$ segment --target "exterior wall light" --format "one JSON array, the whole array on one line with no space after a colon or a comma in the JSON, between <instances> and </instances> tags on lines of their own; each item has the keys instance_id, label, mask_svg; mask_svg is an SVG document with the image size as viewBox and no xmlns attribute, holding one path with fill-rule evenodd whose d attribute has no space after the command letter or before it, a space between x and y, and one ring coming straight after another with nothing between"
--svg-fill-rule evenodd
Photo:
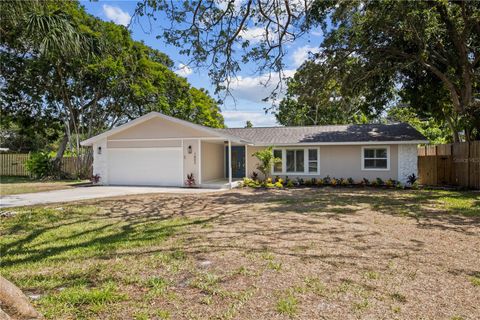
<instances>
[{"instance_id":1,"label":"exterior wall light","mask_svg":"<svg viewBox=\"0 0 480 320\"><path fill-rule=\"evenodd\" d=\"M192 152L192 147L190 144L188 147L188 154L191 154Z\"/></svg>"},{"instance_id":2,"label":"exterior wall light","mask_svg":"<svg viewBox=\"0 0 480 320\"><path fill-rule=\"evenodd\" d=\"M99 145L97 153L100 155L101 153L102 155L102 147L100 146Z\"/></svg>"}]
</instances>

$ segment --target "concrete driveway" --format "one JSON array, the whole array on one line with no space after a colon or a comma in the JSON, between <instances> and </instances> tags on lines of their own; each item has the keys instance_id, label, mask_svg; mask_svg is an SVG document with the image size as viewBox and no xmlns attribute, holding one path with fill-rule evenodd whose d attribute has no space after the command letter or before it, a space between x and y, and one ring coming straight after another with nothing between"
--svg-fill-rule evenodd
<instances>
[{"instance_id":1,"label":"concrete driveway","mask_svg":"<svg viewBox=\"0 0 480 320\"><path fill-rule=\"evenodd\" d=\"M79 187L71 189L49 191L44 192L10 195L4 196L0 198L0 208L25 206L34 205L74 201L90 199L111 197L129 195L155 193L202 193L223 191L220 189L210 189L188 188L146 187L126 186L91 186L87 187Z\"/></svg>"}]
</instances>

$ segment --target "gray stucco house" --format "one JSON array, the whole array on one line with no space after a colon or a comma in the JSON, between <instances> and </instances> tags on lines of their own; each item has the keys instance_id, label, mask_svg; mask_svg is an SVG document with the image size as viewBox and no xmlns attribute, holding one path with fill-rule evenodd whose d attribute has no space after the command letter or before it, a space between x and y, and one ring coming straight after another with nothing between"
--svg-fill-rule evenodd
<instances>
[{"instance_id":1,"label":"gray stucco house","mask_svg":"<svg viewBox=\"0 0 480 320\"><path fill-rule=\"evenodd\" d=\"M193 174L198 186L233 186L237 180L250 175L255 171L258 163L252 153L269 146L274 146L274 155L283 161L271 168L272 176L310 178L327 176L349 178L356 180L381 178L406 182L408 175L417 174L417 144L428 143L425 137L412 127L406 123L291 127L275 127L212 129L155 112L151 112L139 118L82 142L83 146L92 146L94 150L94 158L93 171L100 176L100 183L108 185L139 185L184 186L187 174Z\"/></svg>"}]
</instances>

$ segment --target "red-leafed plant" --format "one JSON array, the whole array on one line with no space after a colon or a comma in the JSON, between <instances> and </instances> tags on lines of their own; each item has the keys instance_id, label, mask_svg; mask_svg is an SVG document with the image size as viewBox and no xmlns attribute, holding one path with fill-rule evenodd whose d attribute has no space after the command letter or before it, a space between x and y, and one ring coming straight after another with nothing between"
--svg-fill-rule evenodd
<instances>
[{"instance_id":1,"label":"red-leafed plant","mask_svg":"<svg viewBox=\"0 0 480 320\"><path fill-rule=\"evenodd\" d=\"M189 173L191 174L187 174L187 181L186 179L185 184L189 187L191 187L195 185L196 184L195 179L193 173Z\"/></svg>"},{"instance_id":2,"label":"red-leafed plant","mask_svg":"<svg viewBox=\"0 0 480 320\"><path fill-rule=\"evenodd\" d=\"M90 178L90 181L94 184L100 183L99 182L101 178L100 175L96 174L94 176L93 174Z\"/></svg>"}]
</instances>

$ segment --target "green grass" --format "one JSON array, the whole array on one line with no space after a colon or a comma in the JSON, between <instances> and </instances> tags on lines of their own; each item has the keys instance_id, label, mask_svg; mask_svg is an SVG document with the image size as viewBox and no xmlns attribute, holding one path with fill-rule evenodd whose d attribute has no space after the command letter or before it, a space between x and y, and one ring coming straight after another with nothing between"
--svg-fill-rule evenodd
<instances>
[{"instance_id":1,"label":"green grass","mask_svg":"<svg viewBox=\"0 0 480 320\"><path fill-rule=\"evenodd\" d=\"M406 297L404 295L397 292L395 292L390 295L390 296L394 301L402 303L406 303L407 301Z\"/></svg>"},{"instance_id":2,"label":"green grass","mask_svg":"<svg viewBox=\"0 0 480 320\"><path fill-rule=\"evenodd\" d=\"M76 314L77 317L86 317L104 310L111 303L122 301L127 299L127 295L119 292L119 291L116 285L112 283L107 283L98 288L90 288L83 286L70 287L54 295L48 295L39 302L49 306L44 315L52 318L64 315L67 310Z\"/></svg>"},{"instance_id":3,"label":"green grass","mask_svg":"<svg viewBox=\"0 0 480 320\"><path fill-rule=\"evenodd\" d=\"M276 305L276 309L278 313L286 315L290 317L294 317L297 314L298 310L298 299L294 296L292 292L288 292L282 296L278 299Z\"/></svg>"},{"instance_id":4,"label":"green grass","mask_svg":"<svg viewBox=\"0 0 480 320\"><path fill-rule=\"evenodd\" d=\"M474 191L419 190L411 191L390 189L386 190L380 190L372 189L367 192L362 189L352 189L352 192L344 192L335 193L335 196L329 193L322 194L316 193L312 196L306 196L302 198L300 203L297 199L291 197L274 199L269 202L275 203L285 211L292 211L300 213L316 212L320 206L323 212L338 214L348 214L356 212L361 207L369 207L377 211L384 213L417 218L427 214L438 213L456 214L471 217L480 217L480 192Z\"/></svg>"},{"instance_id":5,"label":"green grass","mask_svg":"<svg viewBox=\"0 0 480 320\"><path fill-rule=\"evenodd\" d=\"M160 252L155 259L143 257L142 251L153 250L188 224L196 222L183 218L158 219L137 214L134 219L110 212L103 212L96 206L64 206L61 210L53 208L35 208L17 209L17 215L2 220L0 226L0 251L2 255L2 275L11 280L24 290L38 293L43 297L36 302L37 307L49 318L56 318L59 314L71 318L89 317L105 310L105 306L128 297L128 286L133 284L145 288L147 293L158 295L164 294L168 286L167 281L160 277L151 277L145 283L137 281L138 270L149 269L149 264L174 264L186 257L182 251L174 251L170 253Z\"/></svg>"},{"instance_id":6,"label":"green grass","mask_svg":"<svg viewBox=\"0 0 480 320\"><path fill-rule=\"evenodd\" d=\"M10 195L26 193L32 193L46 191L65 189L71 188L81 184L88 183L88 180L55 180L49 181L33 180L28 177L10 176L0 176L0 195Z\"/></svg>"},{"instance_id":7,"label":"green grass","mask_svg":"<svg viewBox=\"0 0 480 320\"><path fill-rule=\"evenodd\" d=\"M228 236L222 237L221 247L196 245L196 237L208 235L213 227L218 233L218 226L229 228L227 224L203 213L212 208L232 219L233 229L243 225L237 216L227 216L228 205L202 206L196 208L192 201L172 198L171 202L151 196L118 200L100 200L94 205L79 204L15 209L17 215L0 219L0 246L2 274L26 292L41 295L33 304L48 318L83 319L89 318L174 319L181 314L188 318L208 318L204 310L216 310L211 318L235 319L250 300L255 301L256 290L273 294L275 301L268 300L271 310L287 317L301 317L303 310L311 307L302 301L307 297L331 301L348 297L345 307L350 314L375 310L377 295L390 304L393 313L406 312L413 300L383 285L393 275L381 269L355 269L359 277L322 282L324 276L316 269L292 278L292 283L298 284L284 291L278 291L277 285L263 284L257 286L257 278L265 274L283 276L296 268L292 262L287 263L282 254L266 246L259 250L238 249L239 256L247 260L228 260L222 248L231 244ZM375 209L387 218L391 215L437 218L448 222L451 215L477 216L479 193L423 190L414 191L383 190L367 193L353 189L346 192L305 192L301 202L296 197L282 198L259 198L255 205L268 204L258 208L258 214L265 218L298 213L309 215L305 218L328 224L329 216L340 219L365 208ZM292 247L292 255L305 255L317 245L313 240ZM468 274L463 279L473 290L480 285L479 274ZM205 255L214 263L207 268L199 268L196 254ZM383 260L393 272L398 260ZM407 274L407 281L415 281L416 271ZM275 232L269 240L275 243L280 240ZM238 283L245 284L245 288L234 287ZM163 209L169 205L174 209Z\"/></svg>"},{"instance_id":8,"label":"green grass","mask_svg":"<svg viewBox=\"0 0 480 320\"><path fill-rule=\"evenodd\" d=\"M364 301L354 303L353 306L354 311L362 311L368 308L369 306L370 305L368 300L367 299L363 300Z\"/></svg>"},{"instance_id":9,"label":"green grass","mask_svg":"<svg viewBox=\"0 0 480 320\"><path fill-rule=\"evenodd\" d=\"M480 273L476 273L476 274L471 277L470 276L470 281L472 285L479 287L480 287Z\"/></svg>"},{"instance_id":10,"label":"green grass","mask_svg":"<svg viewBox=\"0 0 480 320\"><path fill-rule=\"evenodd\" d=\"M364 273L365 278L372 280L375 280L379 278L379 273L374 271L368 271Z\"/></svg>"},{"instance_id":11,"label":"green grass","mask_svg":"<svg viewBox=\"0 0 480 320\"><path fill-rule=\"evenodd\" d=\"M480 193L466 193L451 192L441 197L437 199L446 211L453 212L461 214L465 216L480 216Z\"/></svg>"}]
</instances>

